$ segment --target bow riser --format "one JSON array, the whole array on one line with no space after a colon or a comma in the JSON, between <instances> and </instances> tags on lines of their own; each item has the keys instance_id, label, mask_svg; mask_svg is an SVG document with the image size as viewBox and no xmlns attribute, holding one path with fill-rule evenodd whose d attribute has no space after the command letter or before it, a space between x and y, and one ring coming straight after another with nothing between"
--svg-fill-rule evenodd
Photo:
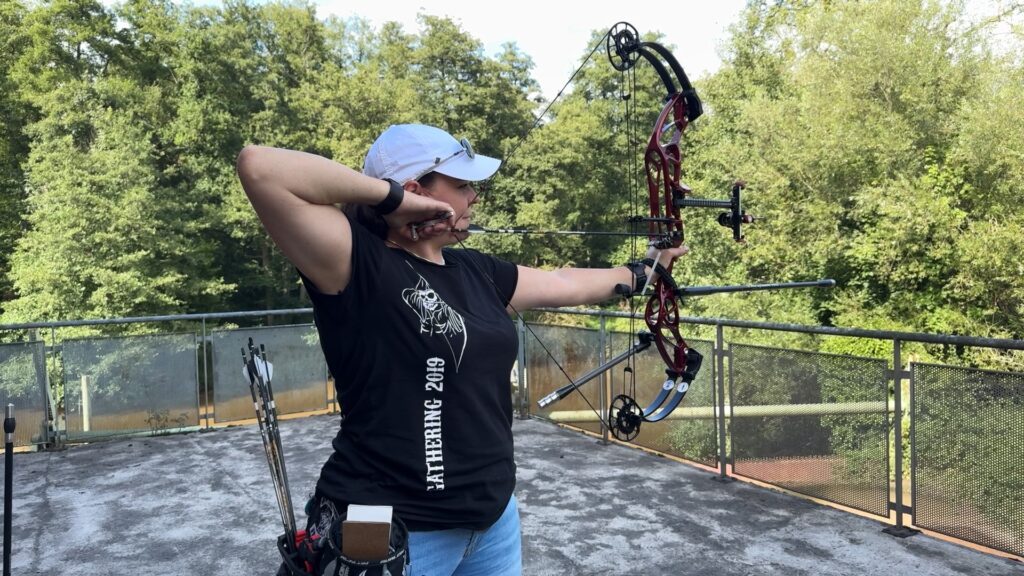
<instances>
[{"instance_id":1,"label":"bow riser","mask_svg":"<svg viewBox=\"0 0 1024 576\"><path fill-rule=\"evenodd\" d=\"M645 168L649 194L650 222L651 241L657 241L668 237L671 241L671 247L678 247L683 241L685 232L679 209L680 201L688 189L680 184L681 168L681 149L679 142L688 124L685 114L685 104L681 95L677 94L663 107L650 137L645 154ZM661 137L667 129L671 129L673 133L668 143L662 144ZM671 262L665 268L671 272Z\"/></svg>"},{"instance_id":2,"label":"bow riser","mask_svg":"<svg viewBox=\"0 0 1024 576\"><path fill-rule=\"evenodd\" d=\"M655 344L663 360L668 368L669 376L674 377L684 372L686 363L686 352L689 347L679 331L679 301L674 286L659 277L654 288L654 293L648 301L644 315L645 323L655 336Z\"/></svg>"}]
</instances>

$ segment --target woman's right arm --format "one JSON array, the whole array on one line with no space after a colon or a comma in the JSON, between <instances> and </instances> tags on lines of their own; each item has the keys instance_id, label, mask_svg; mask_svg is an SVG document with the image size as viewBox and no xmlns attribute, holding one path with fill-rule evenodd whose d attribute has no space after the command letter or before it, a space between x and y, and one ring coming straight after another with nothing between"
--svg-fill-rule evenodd
<instances>
[{"instance_id":1,"label":"woman's right arm","mask_svg":"<svg viewBox=\"0 0 1024 576\"><path fill-rule=\"evenodd\" d=\"M237 171L245 192L269 235L289 260L325 294L335 294L345 289L351 276L352 229L348 219L333 205L351 203L371 205L379 204L388 194L389 182L370 177L323 157L298 151L251 145L240 151L237 160ZM389 226L404 227L410 222L426 220L438 212L452 209L448 205L428 199L414 193L417 183L405 183L406 196L402 203L387 219Z\"/></svg>"}]
</instances>

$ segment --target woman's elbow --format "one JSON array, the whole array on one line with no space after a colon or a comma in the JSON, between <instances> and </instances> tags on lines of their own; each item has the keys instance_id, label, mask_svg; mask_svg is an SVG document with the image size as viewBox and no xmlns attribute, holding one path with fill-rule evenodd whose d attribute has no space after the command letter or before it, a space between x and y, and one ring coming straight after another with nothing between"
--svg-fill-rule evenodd
<instances>
[{"instance_id":1,"label":"woman's elbow","mask_svg":"<svg viewBox=\"0 0 1024 576\"><path fill-rule=\"evenodd\" d=\"M259 154L259 146L249 144L245 146L238 154L236 160L236 171L239 177L244 180L247 177L252 175L258 164L257 158Z\"/></svg>"},{"instance_id":2,"label":"woman's elbow","mask_svg":"<svg viewBox=\"0 0 1024 576\"><path fill-rule=\"evenodd\" d=\"M261 188L258 183L265 180L264 168L266 167L265 154L264 155L265 148L257 145L246 145L239 153L236 159L236 172L244 190L250 196Z\"/></svg>"}]
</instances>

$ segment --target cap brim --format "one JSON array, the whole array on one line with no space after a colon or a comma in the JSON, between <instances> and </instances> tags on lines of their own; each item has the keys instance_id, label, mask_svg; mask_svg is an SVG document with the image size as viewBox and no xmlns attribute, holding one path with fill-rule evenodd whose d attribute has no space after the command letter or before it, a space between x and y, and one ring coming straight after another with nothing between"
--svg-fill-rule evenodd
<instances>
[{"instance_id":1,"label":"cap brim","mask_svg":"<svg viewBox=\"0 0 1024 576\"><path fill-rule=\"evenodd\" d=\"M499 159L478 154L471 158L463 154L438 167L435 171L453 178L474 182L488 179L497 171L501 164Z\"/></svg>"}]
</instances>

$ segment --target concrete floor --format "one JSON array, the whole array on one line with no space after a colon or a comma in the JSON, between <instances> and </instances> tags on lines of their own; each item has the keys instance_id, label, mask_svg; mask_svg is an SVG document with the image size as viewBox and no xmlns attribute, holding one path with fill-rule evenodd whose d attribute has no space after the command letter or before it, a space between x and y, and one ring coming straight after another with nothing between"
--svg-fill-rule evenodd
<instances>
[{"instance_id":1,"label":"concrete floor","mask_svg":"<svg viewBox=\"0 0 1024 576\"><path fill-rule=\"evenodd\" d=\"M923 535L901 540L881 533L881 523L742 482L726 484L711 481L709 472L623 446L601 446L592 438L537 420L514 422L519 467L517 492L523 525L525 575L618 575L622 574L840 576L895 574L919 576L976 575L1024 575L1024 565ZM281 528L266 461L255 425L199 433L98 443L57 452L16 454L12 573L16 575L273 575L278 563L275 539ZM338 418L330 415L283 421L282 432L294 501L301 508L330 449Z\"/></svg>"}]
</instances>

